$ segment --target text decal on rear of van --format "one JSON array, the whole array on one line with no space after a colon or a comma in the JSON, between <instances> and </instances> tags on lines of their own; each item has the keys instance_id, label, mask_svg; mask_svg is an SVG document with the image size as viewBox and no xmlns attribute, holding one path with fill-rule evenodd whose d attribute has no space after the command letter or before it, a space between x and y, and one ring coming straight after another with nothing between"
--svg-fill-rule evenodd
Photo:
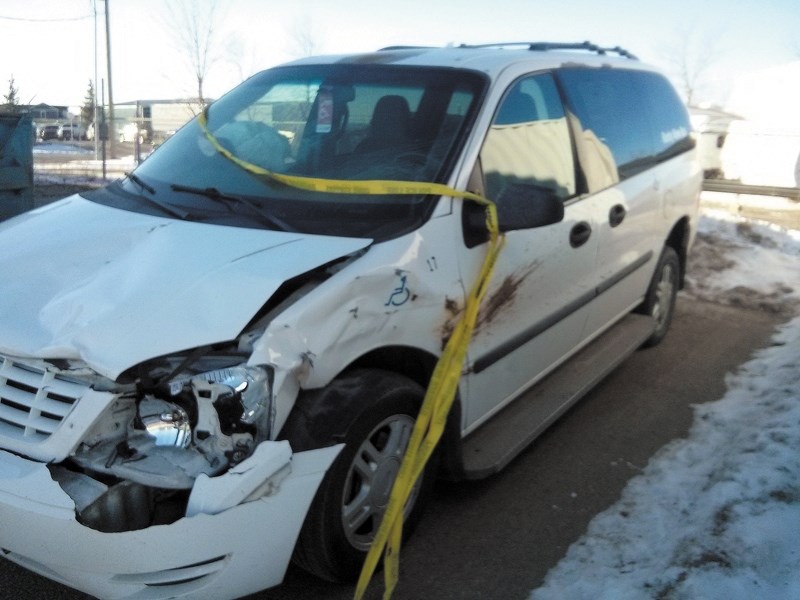
<instances>
[{"instance_id":1,"label":"text decal on rear of van","mask_svg":"<svg viewBox=\"0 0 800 600\"><path fill-rule=\"evenodd\" d=\"M667 131L661 131L661 141L666 145L670 145L686 138L690 133L683 127L677 127Z\"/></svg>"}]
</instances>

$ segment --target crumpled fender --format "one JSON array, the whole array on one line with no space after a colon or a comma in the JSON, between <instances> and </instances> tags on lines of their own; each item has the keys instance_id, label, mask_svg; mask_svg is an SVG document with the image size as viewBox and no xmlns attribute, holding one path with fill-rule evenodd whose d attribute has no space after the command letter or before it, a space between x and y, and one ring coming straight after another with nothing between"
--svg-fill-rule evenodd
<instances>
[{"instance_id":1,"label":"crumpled fender","mask_svg":"<svg viewBox=\"0 0 800 600\"><path fill-rule=\"evenodd\" d=\"M190 517L200 513L209 514L217 514L227 509L240 504L250 497L269 496L279 492L280 483L290 472L302 476L311 466L316 471L328 468L344 446L343 444L332 447L308 451L293 455L289 443L285 441L277 442L262 442L248 459L237 465L223 475L212 477L202 474L197 478L189 499L186 516Z\"/></svg>"},{"instance_id":2,"label":"crumpled fender","mask_svg":"<svg viewBox=\"0 0 800 600\"><path fill-rule=\"evenodd\" d=\"M368 246L370 240L222 226L163 218L115 209L74 196L0 225L0 278L4 282L0 302L0 352L39 358L82 359L98 373L115 380L122 371L147 359L182 350L234 339L284 281ZM134 338L137 343L119 343Z\"/></svg>"}]
</instances>

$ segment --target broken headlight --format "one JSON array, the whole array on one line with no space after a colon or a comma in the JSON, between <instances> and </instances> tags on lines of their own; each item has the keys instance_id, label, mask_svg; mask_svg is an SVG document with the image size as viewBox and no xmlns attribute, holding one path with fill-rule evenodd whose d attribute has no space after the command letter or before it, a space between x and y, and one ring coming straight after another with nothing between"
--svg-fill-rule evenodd
<instances>
[{"instance_id":1,"label":"broken headlight","mask_svg":"<svg viewBox=\"0 0 800 600\"><path fill-rule=\"evenodd\" d=\"M240 365L220 368L219 362L200 359L194 363L194 372L186 372L151 386L141 388L137 394L119 398L107 413L84 438L84 443L73 459L82 468L153 487L173 489L190 489L199 474L211 476L222 473L249 457L259 442L269 439L273 418L272 385L273 379L271 367ZM218 367L205 371L201 366Z\"/></svg>"},{"instance_id":2,"label":"broken headlight","mask_svg":"<svg viewBox=\"0 0 800 600\"><path fill-rule=\"evenodd\" d=\"M240 365L235 367L216 370L204 373L192 378L192 386L199 394L219 397L227 395L233 395L237 397L242 409L241 422L252 425L271 421L270 415L273 372L270 367Z\"/></svg>"},{"instance_id":3,"label":"broken headlight","mask_svg":"<svg viewBox=\"0 0 800 600\"><path fill-rule=\"evenodd\" d=\"M191 426L188 414L184 408L176 404L165 401L158 398L148 397L140 402L138 410L139 420L148 434L154 441L156 446L169 446L187 448L191 442Z\"/></svg>"},{"instance_id":4,"label":"broken headlight","mask_svg":"<svg viewBox=\"0 0 800 600\"><path fill-rule=\"evenodd\" d=\"M52 466L53 476L75 502L79 521L96 530L110 532L140 529L155 523L172 522L182 515L190 492L201 475L212 477L222 474L251 456L260 442L269 439L273 421L273 372L270 366L253 366L240 363L241 356L219 354L192 357L178 356L164 357L143 365L136 383L128 383L89 430L67 465Z\"/></svg>"}]
</instances>

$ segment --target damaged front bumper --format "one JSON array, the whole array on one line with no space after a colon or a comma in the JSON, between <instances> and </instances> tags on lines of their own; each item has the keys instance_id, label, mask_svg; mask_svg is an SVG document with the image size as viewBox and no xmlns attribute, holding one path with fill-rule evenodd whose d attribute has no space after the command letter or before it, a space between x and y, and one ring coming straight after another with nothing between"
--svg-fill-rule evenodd
<instances>
[{"instance_id":1,"label":"damaged front bumper","mask_svg":"<svg viewBox=\"0 0 800 600\"><path fill-rule=\"evenodd\" d=\"M171 598L186 595L219 599L239 597L281 583L306 512L326 471L341 449L341 445L292 455L286 442L263 442L252 457L220 477L202 477L196 482L188 514L174 523L119 533L104 533L84 526L76 520L75 503L52 477L46 465L0 450L0 555L30 570L84 592L102 598Z\"/></svg>"}]
</instances>

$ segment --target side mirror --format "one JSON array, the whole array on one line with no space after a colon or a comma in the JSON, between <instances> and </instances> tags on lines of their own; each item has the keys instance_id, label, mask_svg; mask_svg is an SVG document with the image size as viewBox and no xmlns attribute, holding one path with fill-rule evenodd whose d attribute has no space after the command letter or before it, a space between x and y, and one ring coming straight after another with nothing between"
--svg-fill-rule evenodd
<instances>
[{"instance_id":1,"label":"side mirror","mask_svg":"<svg viewBox=\"0 0 800 600\"><path fill-rule=\"evenodd\" d=\"M552 189L534 184L520 183L507 185L496 200L498 211L499 228L502 232L541 227L557 223L564 219L564 208L563 201Z\"/></svg>"},{"instance_id":2,"label":"side mirror","mask_svg":"<svg viewBox=\"0 0 800 600\"><path fill-rule=\"evenodd\" d=\"M564 208L563 201L551 188L530 184L512 184L507 186L496 200L500 232L504 232L541 227L561 222L564 217ZM462 212L462 218L465 244L469 247L473 247L488 240L485 210L483 206L475 202L465 200Z\"/></svg>"}]
</instances>

